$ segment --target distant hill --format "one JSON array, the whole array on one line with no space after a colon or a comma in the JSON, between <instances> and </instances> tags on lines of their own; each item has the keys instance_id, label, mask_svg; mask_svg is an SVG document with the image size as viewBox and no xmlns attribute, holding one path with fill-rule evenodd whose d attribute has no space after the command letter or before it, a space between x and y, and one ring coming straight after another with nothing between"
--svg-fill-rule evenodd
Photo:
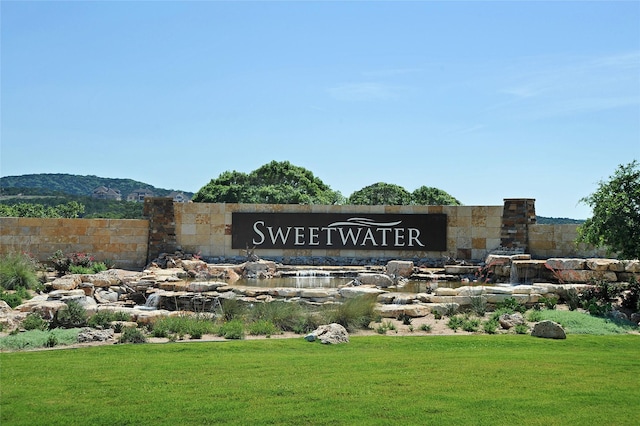
<instances>
[{"instance_id":1,"label":"distant hill","mask_svg":"<svg viewBox=\"0 0 640 426\"><path fill-rule=\"evenodd\" d=\"M124 200L132 192L139 189L146 189L151 191L157 196L165 196L175 190L155 187L149 184L129 179L106 178L89 175L89 176L66 174L29 174L16 176L0 177L0 195L15 195L19 193L26 195L60 195L61 193L79 196L90 196L95 188L102 186L119 190ZM192 197L193 193L182 191L185 195Z\"/></svg>"},{"instance_id":2,"label":"distant hill","mask_svg":"<svg viewBox=\"0 0 640 426\"><path fill-rule=\"evenodd\" d=\"M539 224L581 224L585 222L584 220L573 219L567 218L558 218L550 217L536 216L536 223Z\"/></svg>"}]
</instances>

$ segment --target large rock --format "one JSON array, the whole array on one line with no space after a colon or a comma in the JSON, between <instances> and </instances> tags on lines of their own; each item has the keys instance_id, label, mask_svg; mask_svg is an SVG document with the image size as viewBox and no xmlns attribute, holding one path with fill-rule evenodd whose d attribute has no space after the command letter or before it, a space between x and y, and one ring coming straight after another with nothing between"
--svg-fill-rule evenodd
<instances>
[{"instance_id":1,"label":"large rock","mask_svg":"<svg viewBox=\"0 0 640 426\"><path fill-rule=\"evenodd\" d=\"M78 337L78 343L98 342L102 342L114 339L114 330L109 328L110 329L99 330L88 328L84 328L79 332Z\"/></svg>"},{"instance_id":2,"label":"large rock","mask_svg":"<svg viewBox=\"0 0 640 426\"><path fill-rule=\"evenodd\" d=\"M391 287L394 283L392 278L385 274L365 273L360 273L357 277L358 282L363 285L373 285L379 287Z\"/></svg>"},{"instance_id":3,"label":"large rock","mask_svg":"<svg viewBox=\"0 0 640 426\"><path fill-rule=\"evenodd\" d=\"M585 259L559 258L550 258L546 260L546 265L553 270L581 270L585 268Z\"/></svg>"},{"instance_id":4,"label":"large rock","mask_svg":"<svg viewBox=\"0 0 640 426\"><path fill-rule=\"evenodd\" d=\"M324 344L328 344L349 343L349 336L347 330L341 325L336 323L332 323L327 325L321 325L311 333L305 336L305 340L312 342L318 340Z\"/></svg>"},{"instance_id":5,"label":"large rock","mask_svg":"<svg viewBox=\"0 0 640 426\"><path fill-rule=\"evenodd\" d=\"M598 280L604 280L610 282L617 282L618 280L616 273L611 271L576 270L558 270L555 274L562 282L571 283L586 283Z\"/></svg>"},{"instance_id":6,"label":"large rock","mask_svg":"<svg viewBox=\"0 0 640 426\"><path fill-rule=\"evenodd\" d=\"M63 277L57 278L50 283L51 287L55 290L72 290L77 288L81 283L81 277L78 275L68 275Z\"/></svg>"},{"instance_id":7,"label":"large rock","mask_svg":"<svg viewBox=\"0 0 640 426\"><path fill-rule=\"evenodd\" d=\"M500 324L503 329L510 329L518 325L525 324L526 322L524 318L520 313L516 312L511 314L504 314L500 316L498 320Z\"/></svg>"},{"instance_id":8,"label":"large rock","mask_svg":"<svg viewBox=\"0 0 640 426\"><path fill-rule=\"evenodd\" d=\"M424 304L413 304L409 305L391 304L386 304L376 307L376 311L384 318L397 318L402 315L405 315L414 318L427 316L428 314L432 312L432 306Z\"/></svg>"},{"instance_id":9,"label":"large rock","mask_svg":"<svg viewBox=\"0 0 640 426\"><path fill-rule=\"evenodd\" d=\"M392 276L399 277L404 277L409 278L413 273L414 267L414 263L410 261L402 261L395 260L387 262L386 270L387 274Z\"/></svg>"},{"instance_id":10,"label":"large rock","mask_svg":"<svg viewBox=\"0 0 640 426\"><path fill-rule=\"evenodd\" d=\"M544 338L561 339L566 339L566 335L565 331L561 325L553 321L546 320L536 324L531 332L531 336Z\"/></svg>"},{"instance_id":11,"label":"large rock","mask_svg":"<svg viewBox=\"0 0 640 426\"><path fill-rule=\"evenodd\" d=\"M625 272L636 273L640 273L640 260L626 260L622 262L625 266Z\"/></svg>"},{"instance_id":12,"label":"large rock","mask_svg":"<svg viewBox=\"0 0 640 426\"><path fill-rule=\"evenodd\" d=\"M593 258L586 260L586 265L590 270L597 271L606 271L623 272L626 266L620 261L616 259L611 259Z\"/></svg>"},{"instance_id":13,"label":"large rock","mask_svg":"<svg viewBox=\"0 0 640 426\"><path fill-rule=\"evenodd\" d=\"M378 295L387 293L387 292L378 288L374 287L360 286L354 287L345 287L338 290L341 297L346 298L355 298L361 296L366 296L377 297Z\"/></svg>"}]
</instances>

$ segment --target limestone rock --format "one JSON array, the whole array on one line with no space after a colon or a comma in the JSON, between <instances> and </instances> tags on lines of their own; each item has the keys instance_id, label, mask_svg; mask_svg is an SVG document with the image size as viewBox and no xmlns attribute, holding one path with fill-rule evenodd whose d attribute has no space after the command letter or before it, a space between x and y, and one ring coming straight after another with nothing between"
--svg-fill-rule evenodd
<instances>
[{"instance_id":1,"label":"limestone rock","mask_svg":"<svg viewBox=\"0 0 640 426\"><path fill-rule=\"evenodd\" d=\"M339 294L344 298L355 298L361 296L370 295L372 297L387 293L385 291L374 287L360 286L356 287L345 287L338 290Z\"/></svg>"},{"instance_id":2,"label":"limestone rock","mask_svg":"<svg viewBox=\"0 0 640 426\"><path fill-rule=\"evenodd\" d=\"M77 288L81 283L81 277L77 275L68 275L63 277L57 278L50 283L51 287L55 290L72 290Z\"/></svg>"},{"instance_id":3,"label":"limestone rock","mask_svg":"<svg viewBox=\"0 0 640 426\"><path fill-rule=\"evenodd\" d=\"M581 270L585 268L585 259L557 258L551 258L546 260L546 265L550 268L554 270Z\"/></svg>"},{"instance_id":4,"label":"limestone rock","mask_svg":"<svg viewBox=\"0 0 640 426\"><path fill-rule=\"evenodd\" d=\"M395 260L388 262L386 266L386 270L387 274L392 276L399 277L397 276L409 278L413 273L414 267L414 263L410 261L404 261Z\"/></svg>"},{"instance_id":5,"label":"limestone rock","mask_svg":"<svg viewBox=\"0 0 640 426\"><path fill-rule=\"evenodd\" d=\"M553 321L546 320L536 324L531 332L531 336L544 338L561 339L566 339L566 334L564 328L559 324Z\"/></svg>"},{"instance_id":6,"label":"limestone rock","mask_svg":"<svg viewBox=\"0 0 640 426\"><path fill-rule=\"evenodd\" d=\"M312 342L318 340L324 344L330 344L349 343L349 335L346 329L341 325L336 323L332 323L327 325L321 325L311 333L305 336L305 340Z\"/></svg>"},{"instance_id":7,"label":"limestone rock","mask_svg":"<svg viewBox=\"0 0 640 426\"><path fill-rule=\"evenodd\" d=\"M640 260L635 259L637 260L629 260L623 261L625 266L625 272L636 273L640 273Z\"/></svg>"},{"instance_id":8,"label":"limestone rock","mask_svg":"<svg viewBox=\"0 0 640 426\"><path fill-rule=\"evenodd\" d=\"M357 280L363 285L374 285L378 287L389 287L394 284L393 280L388 275L384 274L365 273L361 273L357 275Z\"/></svg>"},{"instance_id":9,"label":"limestone rock","mask_svg":"<svg viewBox=\"0 0 640 426\"><path fill-rule=\"evenodd\" d=\"M605 280L611 282L617 282L618 280L616 273L611 271L576 270L558 270L557 273L558 278L564 282L573 283L587 283L596 280Z\"/></svg>"},{"instance_id":10,"label":"limestone rock","mask_svg":"<svg viewBox=\"0 0 640 426\"><path fill-rule=\"evenodd\" d=\"M597 271L608 271L620 272L624 271L625 267L623 263L616 259L611 259L593 258L586 260L586 265L590 270Z\"/></svg>"},{"instance_id":11,"label":"limestone rock","mask_svg":"<svg viewBox=\"0 0 640 426\"><path fill-rule=\"evenodd\" d=\"M524 318L520 313L517 312L512 314L504 314L499 317L499 323L503 329L510 329L516 326L516 325L525 324L526 322Z\"/></svg>"},{"instance_id":12,"label":"limestone rock","mask_svg":"<svg viewBox=\"0 0 640 426\"><path fill-rule=\"evenodd\" d=\"M84 328L79 332L78 337L78 343L97 342L95 341L102 342L114 339L114 330L109 328L110 329L99 330L88 328Z\"/></svg>"}]
</instances>

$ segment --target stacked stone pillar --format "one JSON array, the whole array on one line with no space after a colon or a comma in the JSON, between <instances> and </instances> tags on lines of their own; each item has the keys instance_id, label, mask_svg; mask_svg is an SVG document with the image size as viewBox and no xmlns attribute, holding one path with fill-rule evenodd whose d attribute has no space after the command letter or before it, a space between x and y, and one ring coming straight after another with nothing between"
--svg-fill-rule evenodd
<instances>
[{"instance_id":1,"label":"stacked stone pillar","mask_svg":"<svg viewBox=\"0 0 640 426\"><path fill-rule=\"evenodd\" d=\"M162 253L173 253L177 250L176 225L174 209L174 201L170 198L162 197L146 197L144 203L144 215L149 221L148 254L147 263L158 257Z\"/></svg>"},{"instance_id":2,"label":"stacked stone pillar","mask_svg":"<svg viewBox=\"0 0 640 426\"><path fill-rule=\"evenodd\" d=\"M529 248L529 225L536 223L535 204L535 199L523 198L515 199L504 199L504 203L501 230L501 247L517 251L528 252Z\"/></svg>"}]
</instances>

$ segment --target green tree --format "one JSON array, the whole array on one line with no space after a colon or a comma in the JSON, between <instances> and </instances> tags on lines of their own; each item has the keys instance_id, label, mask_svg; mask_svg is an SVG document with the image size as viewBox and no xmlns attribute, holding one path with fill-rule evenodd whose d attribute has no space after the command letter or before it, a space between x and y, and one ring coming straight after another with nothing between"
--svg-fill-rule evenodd
<instances>
[{"instance_id":1,"label":"green tree","mask_svg":"<svg viewBox=\"0 0 640 426\"><path fill-rule=\"evenodd\" d=\"M411 203L411 194L402 187L397 185L379 182L356 191L347 199L347 204L360 205L407 205Z\"/></svg>"},{"instance_id":2,"label":"green tree","mask_svg":"<svg viewBox=\"0 0 640 426\"><path fill-rule=\"evenodd\" d=\"M461 203L455 198L443 190L433 187L421 186L412 193L412 203L418 205L461 205Z\"/></svg>"},{"instance_id":3,"label":"green tree","mask_svg":"<svg viewBox=\"0 0 640 426\"><path fill-rule=\"evenodd\" d=\"M616 253L623 258L632 259L640 258L640 171L637 159L626 165L619 165L614 175L607 182L601 181L596 192L580 200L593 209L593 217L587 219L583 225L578 227L578 242L588 243L598 247L605 247L609 254Z\"/></svg>"},{"instance_id":4,"label":"green tree","mask_svg":"<svg viewBox=\"0 0 640 426\"><path fill-rule=\"evenodd\" d=\"M287 161L281 162L273 161L247 174L235 171L227 171L221 174L217 179L213 179L193 196L193 202L209 202L284 204L338 204L342 199L341 193L333 190L308 170L294 165Z\"/></svg>"}]
</instances>

